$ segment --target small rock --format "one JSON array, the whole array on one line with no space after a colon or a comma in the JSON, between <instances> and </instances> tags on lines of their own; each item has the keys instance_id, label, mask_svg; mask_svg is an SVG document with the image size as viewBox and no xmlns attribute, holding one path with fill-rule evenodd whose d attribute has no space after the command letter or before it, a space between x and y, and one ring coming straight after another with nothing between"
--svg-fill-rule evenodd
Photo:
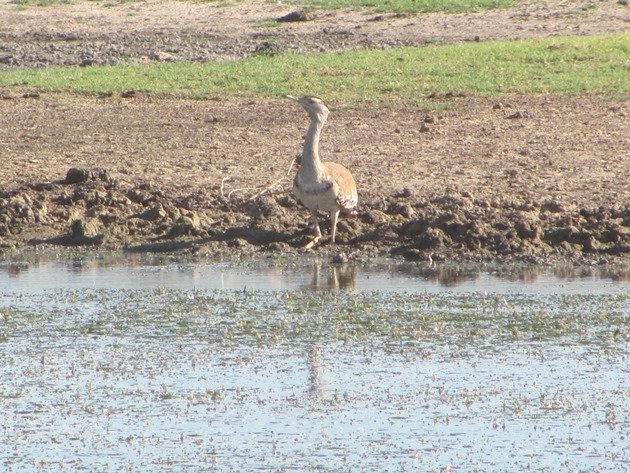
<instances>
[{"instance_id":1,"label":"small rock","mask_svg":"<svg viewBox=\"0 0 630 473\"><path fill-rule=\"evenodd\" d=\"M277 18L276 21L281 22L301 22L308 21L312 20L312 16L306 12L302 10L296 10Z\"/></svg>"},{"instance_id":2,"label":"small rock","mask_svg":"<svg viewBox=\"0 0 630 473\"><path fill-rule=\"evenodd\" d=\"M69 168L66 174L66 177L64 181L65 184L76 184L85 182L89 180L101 180L107 182L112 182L113 180L108 171L104 169L98 168L90 170L83 168Z\"/></svg>"},{"instance_id":3,"label":"small rock","mask_svg":"<svg viewBox=\"0 0 630 473\"><path fill-rule=\"evenodd\" d=\"M26 92L21 96L24 98L33 98L37 99L40 98L40 92L36 91L29 91L31 92Z\"/></svg>"},{"instance_id":4,"label":"small rock","mask_svg":"<svg viewBox=\"0 0 630 473\"><path fill-rule=\"evenodd\" d=\"M554 213L559 213L567 211L565 207L562 203L555 200L547 200L542 203L540 207L541 211L546 211Z\"/></svg>"},{"instance_id":5,"label":"small rock","mask_svg":"<svg viewBox=\"0 0 630 473\"><path fill-rule=\"evenodd\" d=\"M418 236L415 240L416 247L421 250L431 249L443 246L446 240L450 240L440 229L429 227L424 233Z\"/></svg>"},{"instance_id":6,"label":"small rock","mask_svg":"<svg viewBox=\"0 0 630 473\"><path fill-rule=\"evenodd\" d=\"M132 201L138 203L145 204L153 199L153 195L151 193L141 189L132 189L127 192L127 197Z\"/></svg>"},{"instance_id":7,"label":"small rock","mask_svg":"<svg viewBox=\"0 0 630 473\"><path fill-rule=\"evenodd\" d=\"M152 61L167 62L172 62L176 60L175 56L169 53L161 51L157 51L159 52L154 52L149 54L149 59L154 60Z\"/></svg>"},{"instance_id":8,"label":"small rock","mask_svg":"<svg viewBox=\"0 0 630 473\"><path fill-rule=\"evenodd\" d=\"M412 196L412 191L408 187L404 187L406 188L399 189L394 192L393 195L396 198L408 198Z\"/></svg>"},{"instance_id":9,"label":"small rock","mask_svg":"<svg viewBox=\"0 0 630 473\"><path fill-rule=\"evenodd\" d=\"M366 223L373 225L385 223L389 221L389 217L384 213L378 210L370 210L363 214L361 219Z\"/></svg>"},{"instance_id":10,"label":"small rock","mask_svg":"<svg viewBox=\"0 0 630 473\"><path fill-rule=\"evenodd\" d=\"M506 119L519 119L532 118L531 114L527 111L520 111L520 110L506 116Z\"/></svg>"},{"instance_id":11,"label":"small rock","mask_svg":"<svg viewBox=\"0 0 630 473\"><path fill-rule=\"evenodd\" d=\"M229 240L227 244L229 248L246 248L246 247L250 246L249 242L246 240L242 238L236 238Z\"/></svg>"},{"instance_id":12,"label":"small rock","mask_svg":"<svg viewBox=\"0 0 630 473\"><path fill-rule=\"evenodd\" d=\"M78 245L100 245L104 240L104 235L99 233L99 225L98 221L93 219L87 220L77 219L72 222L69 234L53 239L56 243L73 246Z\"/></svg>"},{"instance_id":13,"label":"small rock","mask_svg":"<svg viewBox=\"0 0 630 473\"><path fill-rule=\"evenodd\" d=\"M275 43L270 42L266 41L256 45L254 52L256 54L273 56L279 54L281 50L280 46Z\"/></svg>"},{"instance_id":14,"label":"small rock","mask_svg":"<svg viewBox=\"0 0 630 473\"><path fill-rule=\"evenodd\" d=\"M149 221L153 221L161 219L167 216L167 213L162 205L163 204L157 204L149 209L142 213L137 215L138 217Z\"/></svg>"},{"instance_id":15,"label":"small rock","mask_svg":"<svg viewBox=\"0 0 630 473\"><path fill-rule=\"evenodd\" d=\"M94 220L85 221L80 219L77 219L72 222L70 230L70 233L73 238L90 238L94 237L98 235L98 223Z\"/></svg>"},{"instance_id":16,"label":"small rock","mask_svg":"<svg viewBox=\"0 0 630 473\"><path fill-rule=\"evenodd\" d=\"M340 253L335 255L334 255L331 260L332 264L338 265L345 264L349 261L348 256L344 253Z\"/></svg>"},{"instance_id":17,"label":"small rock","mask_svg":"<svg viewBox=\"0 0 630 473\"><path fill-rule=\"evenodd\" d=\"M81 183L87 181L90 177L90 173L87 169L79 168L70 168L67 172L66 177L64 182L67 184L72 184Z\"/></svg>"},{"instance_id":18,"label":"small rock","mask_svg":"<svg viewBox=\"0 0 630 473\"><path fill-rule=\"evenodd\" d=\"M282 253L289 251L290 247L287 243L283 242L270 242L272 243L268 244L266 250L268 251Z\"/></svg>"}]
</instances>

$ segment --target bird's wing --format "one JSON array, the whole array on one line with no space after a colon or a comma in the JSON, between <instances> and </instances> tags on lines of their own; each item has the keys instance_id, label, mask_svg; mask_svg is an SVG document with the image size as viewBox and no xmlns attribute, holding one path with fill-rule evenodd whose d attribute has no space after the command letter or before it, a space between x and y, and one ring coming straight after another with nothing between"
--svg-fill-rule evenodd
<instances>
[{"instance_id":1,"label":"bird's wing","mask_svg":"<svg viewBox=\"0 0 630 473\"><path fill-rule=\"evenodd\" d=\"M350 210L357 206L358 198L355 181L349 170L343 166L335 163L327 162L325 165L325 170L331 181L335 183L338 189L336 199L339 206L346 210Z\"/></svg>"}]
</instances>

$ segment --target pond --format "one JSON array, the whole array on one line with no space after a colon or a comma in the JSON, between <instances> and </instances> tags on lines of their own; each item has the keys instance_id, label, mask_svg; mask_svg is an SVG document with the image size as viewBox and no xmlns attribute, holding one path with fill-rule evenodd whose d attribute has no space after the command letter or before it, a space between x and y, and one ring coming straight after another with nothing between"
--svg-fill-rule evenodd
<instances>
[{"instance_id":1,"label":"pond","mask_svg":"<svg viewBox=\"0 0 630 473\"><path fill-rule=\"evenodd\" d=\"M32 255L0 263L0 469L8 471L439 471L627 471L630 467L630 366L627 353L630 334L630 279L627 272L611 268L568 268L423 266L386 261L339 265L316 259L271 259L239 263L157 256L99 255L66 257Z\"/></svg>"}]
</instances>

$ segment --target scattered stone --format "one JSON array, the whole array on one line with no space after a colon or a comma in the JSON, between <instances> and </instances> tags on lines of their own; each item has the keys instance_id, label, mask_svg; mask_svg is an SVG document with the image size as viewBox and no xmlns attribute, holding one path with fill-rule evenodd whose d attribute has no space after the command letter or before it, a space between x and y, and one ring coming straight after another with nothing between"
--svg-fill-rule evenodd
<instances>
[{"instance_id":1,"label":"scattered stone","mask_svg":"<svg viewBox=\"0 0 630 473\"><path fill-rule=\"evenodd\" d=\"M438 248L444 246L445 242L450 241L450 238L445 235L440 229L436 228L429 227L425 232L417 237L414 242L417 249L423 250L432 249Z\"/></svg>"},{"instance_id":2,"label":"scattered stone","mask_svg":"<svg viewBox=\"0 0 630 473\"><path fill-rule=\"evenodd\" d=\"M546 211L554 213L561 213L566 211L565 207L562 203L555 200L547 200L542 203L540 207L541 211Z\"/></svg>"},{"instance_id":3,"label":"scattered stone","mask_svg":"<svg viewBox=\"0 0 630 473\"><path fill-rule=\"evenodd\" d=\"M90 170L83 168L69 168L66 175L64 182L66 184L74 184L83 183L89 180L100 180L106 182L112 182L113 180L108 171L104 169L98 168Z\"/></svg>"},{"instance_id":4,"label":"scattered stone","mask_svg":"<svg viewBox=\"0 0 630 473\"><path fill-rule=\"evenodd\" d=\"M395 191L394 190L393 197L396 198L408 198L412 196L412 192L410 188L406 187L403 188Z\"/></svg>"},{"instance_id":5,"label":"scattered stone","mask_svg":"<svg viewBox=\"0 0 630 473\"><path fill-rule=\"evenodd\" d=\"M309 14L302 10L296 10L277 18L276 21L281 22L303 22L312 20L314 18Z\"/></svg>"},{"instance_id":6,"label":"scattered stone","mask_svg":"<svg viewBox=\"0 0 630 473\"><path fill-rule=\"evenodd\" d=\"M348 256L344 253L338 253L333 256L331 260L332 264L338 265L347 264L349 260Z\"/></svg>"},{"instance_id":7,"label":"scattered stone","mask_svg":"<svg viewBox=\"0 0 630 473\"><path fill-rule=\"evenodd\" d=\"M22 97L25 98L30 98L39 99L40 97L41 96L39 91L31 91L23 93Z\"/></svg>"},{"instance_id":8,"label":"scattered stone","mask_svg":"<svg viewBox=\"0 0 630 473\"><path fill-rule=\"evenodd\" d=\"M86 169L78 168L70 168L67 172L66 177L64 182L67 184L72 184L81 183L87 181L90 177L90 171Z\"/></svg>"},{"instance_id":9,"label":"scattered stone","mask_svg":"<svg viewBox=\"0 0 630 473\"><path fill-rule=\"evenodd\" d=\"M285 253L291 250L290 246L287 243L283 242L271 242L271 243L267 245L266 250L269 251L279 253Z\"/></svg>"},{"instance_id":10,"label":"scattered stone","mask_svg":"<svg viewBox=\"0 0 630 473\"><path fill-rule=\"evenodd\" d=\"M385 213L378 210L370 210L360 215L363 222L373 225L381 224L385 223L389 221L389 217Z\"/></svg>"},{"instance_id":11,"label":"scattered stone","mask_svg":"<svg viewBox=\"0 0 630 473\"><path fill-rule=\"evenodd\" d=\"M444 93L439 92L435 91L436 92L433 92L426 97L431 98L463 98L468 96L465 92L457 91L448 91Z\"/></svg>"},{"instance_id":12,"label":"scattered stone","mask_svg":"<svg viewBox=\"0 0 630 473\"><path fill-rule=\"evenodd\" d=\"M99 232L99 224L97 220L91 219L90 220L76 219L71 224L68 234L46 240L34 240L31 242L35 244L46 243L58 244L66 246L86 246L101 245L104 241L104 235Z\"/></svg>"},{"instance_id":13,"label":"scattered stone","mask_svg":"<svg viewBox=\"0 0 630 473\"><path fill-rule=\"evenodd\" d=\"M165 218L167 215L167 213L162 205L158 203L158 204L154 206L142 213L137 215L137 217L150 221L154 221Z\"/></svg>"},{"instance_id":14,"label":"scattered stone","mask_svg":"<svg viewBox=\"0 0 630 473\"><path fill-rule=\"evenodd\" d=\"M254 49L254 54L265 55L273 56L279 54L281 51L281 47L277 44L269 41L265 41L256 45Z\"/></svg>"},{"instance_id":15,"label":"scattered stone","mask_svg":"<svg viewBox=\"0 0 630 473\"><path fill-rule=\"evenodd\" d=\"M172 54L167 52L161 51L157 51L159 52L153 52L148 55L149 59L159 62L172 62L176 61L176 57Z\"/></svg>"},{"instance_id":16,"label":"scattered stone","mask_svg":"<svg viewBox=\"0 0 630 473\"><path fill-rule=\"evenodd\" d=\"M506 119L521 119L532 118L532 115L527 111L522 111L520 110L506 116Z\"/></svg>"},{"instance_id":17,"label":"scattered stone","mask_svg":"<svg viewBox=\"0 0 630 473\"><path fill-rule=\"evenodd\" d=\"M262 196L252 201L244 202L243 208L249 216L250 216L254 219L268 218L272 216L284 216L286 212L282 206L271 196Z\"/></svg>"},{"instance_id":18,"label":"scattered stone","mask_svg":"<svg viewBox=\"0 0 630 473\"><path fill-rule=\"evenodd\" d=\"M391 215L399 215L405 218L409 219L413 217L415 212L412 206L408 203L400 203L396 202L391 204L387 209L387 213Z\"/></svg>"}]
</instances>

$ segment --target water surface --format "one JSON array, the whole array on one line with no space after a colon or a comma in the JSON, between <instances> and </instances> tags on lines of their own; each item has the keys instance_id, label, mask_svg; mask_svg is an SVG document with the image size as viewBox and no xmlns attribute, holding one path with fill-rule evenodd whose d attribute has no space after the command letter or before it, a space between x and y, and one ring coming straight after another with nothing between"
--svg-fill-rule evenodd
<instances>
[{"instance_id":1,"label":"water surface","mask_svg":"<svg viewBox=\"0 0 630 473\"><path fill-rule=\"evenodd\" d=\"M629 429L630 381L628 342L630 331L630 284L618 270L571 269L426 267L380 262L358 266L332 266L325 261L266 261L241 264L153 258L130 259L118 257L32 258L0 263L0 465L7 471L439 471L450 465L452 471L627 471L630 467Z\"/></svg>"}]
</instances>

